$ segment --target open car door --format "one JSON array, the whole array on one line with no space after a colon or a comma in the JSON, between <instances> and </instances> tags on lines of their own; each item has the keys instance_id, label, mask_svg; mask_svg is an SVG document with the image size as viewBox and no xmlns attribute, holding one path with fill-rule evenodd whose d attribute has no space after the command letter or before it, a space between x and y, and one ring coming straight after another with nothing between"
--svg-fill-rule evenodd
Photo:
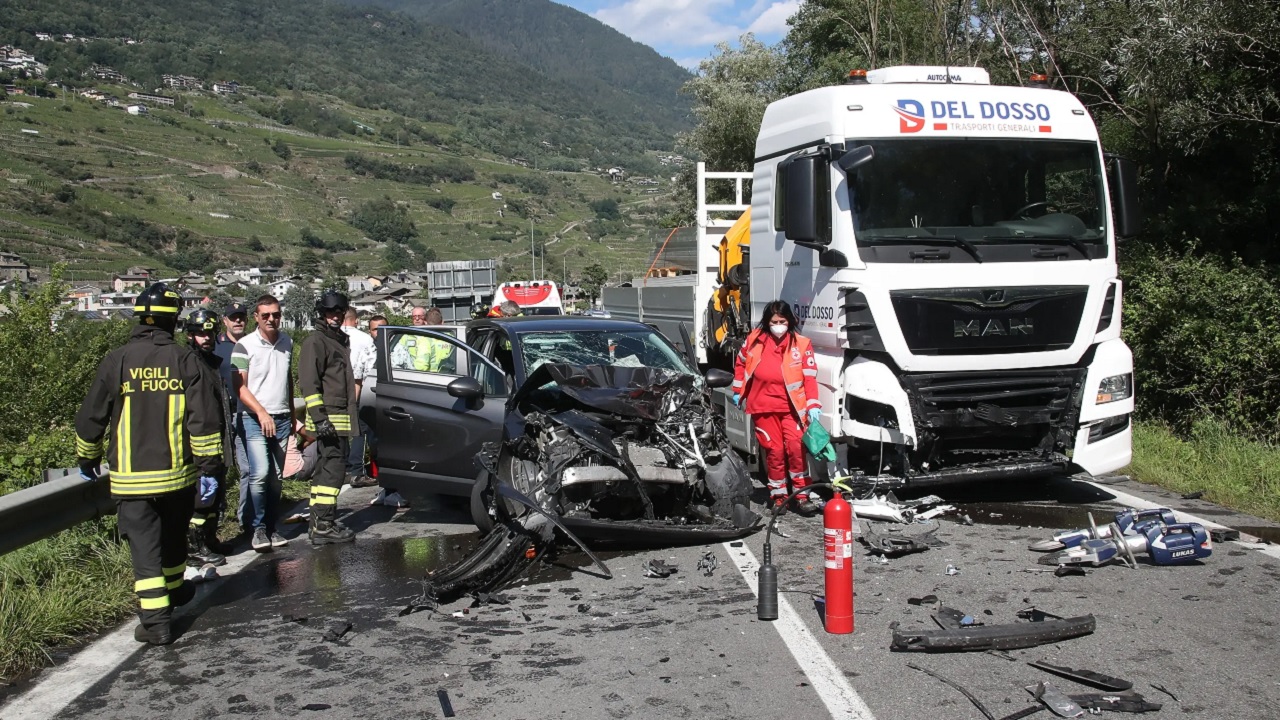
<instances>
[{"instance_id":1,"label":"open car door","mask_svg":"<svg viewBox=\"0 0 1280 720\"><path fill-rule=\"evenodd\" d=\"M502 369L458 338L453 329L382 327L378 339L378 380L375 399L379 474L381 485L416 494L433 493L468 495L479 471L473 460L483 443L500 440L508 391Z\"/></svg>"}]
</instances>

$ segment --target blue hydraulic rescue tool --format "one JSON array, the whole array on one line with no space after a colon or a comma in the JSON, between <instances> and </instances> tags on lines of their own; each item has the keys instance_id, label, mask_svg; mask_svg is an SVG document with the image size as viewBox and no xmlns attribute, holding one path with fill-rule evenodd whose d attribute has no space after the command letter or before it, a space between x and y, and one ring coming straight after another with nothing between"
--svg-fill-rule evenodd
<instances>
[{"instance_id":1,"label":"blue hydraulic rescue tool","mask_svg":"<svg viewBox=\"0 0 1280 720\"><path fill-rule=\"evenodd\" d=\"M1091 523L1091 528L1061 531L1055 534L1051 540L1040 541L1031 545L1030 550L1041 552L1049 552L1078 546L1085 541L1109 537L1111 533L1111 525L1099 527ZM1168 525L1177 524L1176 518L1170 508L1157 508L1142 510L1128 508L1115 514L1114 523L1124 535L1136 534L1136 527L1151 522L1158 522Z\"/></svg>"},{"instance_id":2,"label":"blue hydraulic rescue tool","mask_svg":"<svg viewBox=\"0 0 1280 720\"><path fill-rule=\"evenodd\" d=\"M1064 548L1041 557L1038 563L1048 565L1091 565L1096 567L1107 564L1118 558L1131 567L1137 567L1135 554L1146 554L1156 565L1175 565L1189 563L1209 557L1212 553L1212 539L1204 526L1197 523L1178 523L1171 510L1160 508L1143 511L1129 509L1117 514L1116 521L1103 528L1098 528L1090 512L1090 528L1056 534L1054 540L1033 544L1030 549L1037 550L1055 549L1051 544Z\"/></svg>"}]
</instances>

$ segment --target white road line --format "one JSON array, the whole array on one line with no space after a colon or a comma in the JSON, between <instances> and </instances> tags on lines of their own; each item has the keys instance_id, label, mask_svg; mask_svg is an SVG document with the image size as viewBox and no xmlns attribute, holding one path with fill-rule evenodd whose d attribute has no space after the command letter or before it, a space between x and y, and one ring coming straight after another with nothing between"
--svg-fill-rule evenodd
<instances>
[{"instance_id":1,"label":"white road line","mask_svg":"<svg viewBox=\"0 0 1280 720\"><path fill-rule=\"evenodd\" d=\"M0 717L4 720L42 720L56 716L95 684L106 677L134 654L145 648L132 637L136 621L130 620L82 650L64 664L40 675L33 686L0 709ZM228 558L227 564L217 569L224 578L239 571L260 556L257 552L247 551ZM179 618L198 607L217 585L217 580L197 586L198 595L190 604L174 611L174 618Z\"/></svg>"},{"instance_id":2,"label":"white road line","mask_svg":"<svg viewBox=\"0 0 1280 720\"><path fill-rule=\"evenodd\" d=\"M775 628L799 665L808 677L834 720L875 720L874 716L840 669L833 661L784 595L779 594L779 618L771 623ZM756 572L759 567L758 561L745 543L740 547L733 547L724 542L723 548L758 599Z\"/></svg>"},{"instance_id":3,"label":"white road line","mask_svg":"<svg viewBox=\"0 0 1280 720\"><path fill-rule=\"evenodd\" d=\"M1167 505L1148 500L1139 496L1130 494L1117 489L1113 486L1089 481L1084 481L1096 488L1114 496L1117 502L1141 510L1165 507ZM1248 542L1242 540L1231 542L1276 558L1280 559L1280 546L1257 542ZM1175 510L1175 515L1180 521L1198 523L1208 528L1221 529L1233 529L1228 526L1181 511Z\"/></svg>"}]
</instances>

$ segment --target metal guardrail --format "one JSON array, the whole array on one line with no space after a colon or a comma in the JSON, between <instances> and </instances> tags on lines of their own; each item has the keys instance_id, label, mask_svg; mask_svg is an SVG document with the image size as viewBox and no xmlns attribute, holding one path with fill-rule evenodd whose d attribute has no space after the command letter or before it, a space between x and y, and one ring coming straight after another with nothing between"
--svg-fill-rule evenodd
<instances>
[{"instance_id":1,"label":"metal guardrail","mask_svg":"<svg viewBox=\"0 0 1280 720\"><path fill-rule=\"evenodd\" d=\"M43 483L0 496L0 555L7 553L71 528L81 523L116 513L115 502L110 498L109 479L106 472L95 482L87 482L80 477L78 468L45 470Z\"/></svg>"}]
</instances>

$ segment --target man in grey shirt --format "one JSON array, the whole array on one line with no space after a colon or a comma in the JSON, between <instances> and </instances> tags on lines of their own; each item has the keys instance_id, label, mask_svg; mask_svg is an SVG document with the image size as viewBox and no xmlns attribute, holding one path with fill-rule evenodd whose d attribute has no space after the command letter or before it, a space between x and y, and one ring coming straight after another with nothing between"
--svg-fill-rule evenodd
<instances>
[{"instance_id":1,"label":"man in grey shirt","mask_svg":"<svg viewBox=\"0 0 1280 720\"><path fill-rule=\"evenodd\" d=\"M260 553L289 542L276 531L286 444L292 431L292 391L291 361L293 345L291 338L280 331L281 315L280 303L274 296L264 295L255 302L254 311L256 330L242 337L234 346L231 357L234 374L235 393L240 402L239 441L245 456L239 459L241 474L241 493L244 511L240 520L246 531L252 530L251 546Z\"/></svg>"}]
</instances>

